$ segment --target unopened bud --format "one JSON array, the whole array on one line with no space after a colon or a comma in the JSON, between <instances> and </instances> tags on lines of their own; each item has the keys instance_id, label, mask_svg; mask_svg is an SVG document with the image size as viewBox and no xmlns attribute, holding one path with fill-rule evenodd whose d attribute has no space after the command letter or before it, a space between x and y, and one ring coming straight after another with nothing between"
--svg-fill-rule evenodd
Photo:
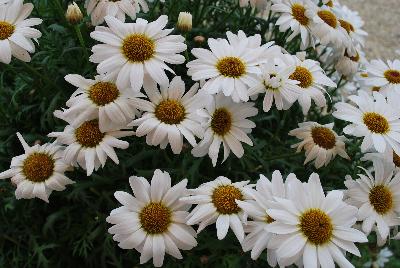
<instances>
[{"instance_id":1,"label":"unopened bud","mask_svg":"<svg viewBox=\"0 0 400 268\"><path fill-rule=\"evenodd\" d=\"M199 44L201 44L205 42L206 40L204 36L199 36L201 35L197 36L194 37L194 41Z\"/></svg>"},{"instance_id":2,"label":"unopened bud","mask_svg":"<svg viewBox=\"0 0 400 268\"><path fill-rule=\"evenodd\" d=\"M180 12L179 15L177 24L177 28L181 31L184 32L188 32L192 30L192 14L188 12Z\"/></svg>"},{"instance_id":3,"label":"unopened bud","mask_svg":"<svg viewBox=\"0 0 400 268\"><path fill-rule=\"evenodd\" d=\"M73 3L69 5L66 14L66 18L69 23L73 24L77 24L82 20L83 16L83 15L78 5L74 2Z\"/></svg>"}]
</instances>

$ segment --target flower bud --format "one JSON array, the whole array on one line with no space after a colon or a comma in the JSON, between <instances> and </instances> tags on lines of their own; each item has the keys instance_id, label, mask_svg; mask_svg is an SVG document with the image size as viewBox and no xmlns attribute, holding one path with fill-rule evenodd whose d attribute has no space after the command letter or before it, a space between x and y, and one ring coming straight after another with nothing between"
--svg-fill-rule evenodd
<instances>
[{"instance_id":1,"label":"flower bud","mask_svg":"<svg viewBox=\"0 0 400 268\"><path fill-rule=\"evenodd\" d=\"M69 23L73 24L77 24L82 20L83 16L83 15L78 5L74 2L73 3L69 5L66 14L66 18Z\"/></svg>"},{"instance_id":2,"label":"flower bud","mask_svg":"<svg viewBox=\"0 0 400 268\"><path fill-rule=\"evenodd\" d=\"M178 29L183 32L187 32L191 31L192 27L192 14L188 12L180 12L179 15L178 19L177 26Z\"/></svg>"},{"instance_id":3,"label":"flower bud","mask_svg":"<svg viewBox=\"0 0 400 268\"><path fill-rule=\"evenodd\" d=\"M195 35L194 40L197 44L201 44L200 45L206 41L206 38L204 36L198 35L200 36L196 36Z\"/></svg>"}]
</instances>

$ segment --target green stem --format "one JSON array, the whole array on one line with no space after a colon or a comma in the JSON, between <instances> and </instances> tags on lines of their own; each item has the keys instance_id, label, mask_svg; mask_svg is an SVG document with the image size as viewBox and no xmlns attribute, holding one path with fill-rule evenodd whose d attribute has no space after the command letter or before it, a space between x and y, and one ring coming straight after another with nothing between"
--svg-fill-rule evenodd
<instances>
[{"instance_id":1,"label":"green stem","mask_svg":"<svg viewBox=\"0 0 400 268\"><path fill-rule=\"evenodd\" d=\"M74 28L78 38L81 46L83 50L86 61L88 61L89 57L83 36L81 31L79 25L74 25Z\"/></svg>"}]
</instances>

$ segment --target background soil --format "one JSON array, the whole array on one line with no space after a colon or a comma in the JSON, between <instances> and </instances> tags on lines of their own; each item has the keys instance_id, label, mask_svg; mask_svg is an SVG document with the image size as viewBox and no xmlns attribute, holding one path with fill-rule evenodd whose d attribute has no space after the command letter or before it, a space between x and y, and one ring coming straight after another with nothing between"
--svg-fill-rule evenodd
<instances>
[{"instance_id":1,"label":"background soil","mask_svg":"<svg viewBox=\"0 0 400 268\"><path fill-rule=\"evenodd\" d=\"M400 55L396 53L396 50L400 50L400 0L340 0L340 3L346 5L353 10L357 10L365 22L364 29L369 34L365 49L367 58L371 59L375 58L390 59L400 58Z\"/></svg>"}]
</instances>

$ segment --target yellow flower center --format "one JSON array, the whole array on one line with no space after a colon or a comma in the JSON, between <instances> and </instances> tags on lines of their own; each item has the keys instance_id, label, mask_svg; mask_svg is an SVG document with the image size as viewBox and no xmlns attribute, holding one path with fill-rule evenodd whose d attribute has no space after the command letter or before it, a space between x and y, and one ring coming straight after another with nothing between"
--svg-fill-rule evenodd
<instances>
[{"instance_id":1,"label":"yellow flower center","mask_svg":"<svg viewBox=\"0 0 400 268\"><path fill-rule=\"evenodd\" d=\"M178 124L181 122L185 119L185 110L184 106L179 102L180 101L167 99L162 101L156 106L155 111L155 115L157 119L166 124L171 124L169 125Z\"/></svg>"},{"instance_id":2,"label":"yellow flower center","mask_svg":"<svg viewBox=\"0 0 400 268\"><path fill-rule=\"evenodd\" d=\"M118 89L114 83L108 82L98 82L90 87L88 94L90 99L97 105L99 106L103 106L112 102L118 98L120 93Z\"/></svg>"},{"instance_id":3,"label":"yellow flower center","mask_svg":"<svg viewBox=\"0 0 400 268\"><path fill-rule=\"evenodd\" d=\"M232 124L232 116L230 112L227 109L223 108L219 108L214 111L211 122L211 127L214 133L215 133L220 136L223 136L229 132L231 128Z\"/></svg>"},{"instance_id":4,"label":"yellow flower center","mask_svg":"<svg viewBox=\"0 0 400 268\"><path fill-rule=\"evenodd\" d=\"M305 14L306 10L304 6L300 4L296 3L292 5L291 9L293 18L298 21L301 25L308 25L309 23L309 19Z\"/></svg>"},{"instance_id":5,"label":"yellow flower center","mask_svg":"<svg viewBox=\"0 0 400 268\"><path fill-rule=\"evenodd\" d=\"M347 52L347 50L346 50L344 55L350 59L350 60L354 62L358 62L360 58L359 54L357 51L355 56L349 56Z\"/></svg>"},{"instance_id":6,"label":"yellow flower center","mask_svg":"<svg viewBox=\"0 0 400 268\"><path fill-rule=\"evenodd\" d=\"M47 181L46 180L51 177L54 171L55 164L53 158L47 154L43 153L39 153L35 152L30 155L25 159L23 163L22 172L28 181L35 182L35 183Z\"/></svg>"},{"instance_id":7,"label":"yellow flower center","mask_svg":"<svg viewBox=\"0 0 400 268\"><path fill-rule=\"evenodd\" d=\"M221 185L223 186L218 186L213 192L212 197L212 201L217 210L220 214L235 214L239 212L240 208L235 201L236 200L243 200L243 196L241 191L237 188L231 185Z\"/></svg>"},{"instance_id":8,"label":"yellow flower center","mask_svg":"<svg viewBox=\"0 0 400 268\"><path fill-rule=\"evenodd\" d=\"M123 40L122 51L126 58L131 62L142 62L146 61L150 59L154 56L155 50L155 45L154 41L143 34L132 34L127 37Z\"/></svg>"},{"instance_id":9,"label":"yellow flower center","mask_svg":"<svg viewBox=\"0 0 400 268\"><path fill-rule=\"evenodd\" d=\"M364 124L365 124L370 131L376 133L380 134L384 134L388 132L390 128L389 123L386 118L379 114L374 112L368 112L364 114L363 119Z\"/></svg>"},{"instance_id":10,"label":"yellow flower center","mask_svg":"<svg viewBox=\"0 0 400 268\"><path fill-rule=\"evenodd\" d=\"M317 14L323 21L331 27L336 29L338 21L336 17L331 11L327 10L319 10Z\"/></svg>"},{"instance_id":11,"label":"yellow flower center","mask_svg":"<svg viewBox=\"0 0 400 268\"><path fill-rule=\"evenodd\" d=\"M338 20L341 26L342 27L346 30L349 35L351 33L349 32L354 32L355 30L354 26L349 22L341 19Z\"/></svg>"},{"instance_id":12,"label":"yellow flower center","mask_svg":"<svg viewBox=\"0 0 400 268\"><path fill-rule=\"evenodd\" d=\"M325 212L320 209L316 208L317 209L310 209L301 215L300 222L299 226L303 234L307 237L308 241L315 245L321 245L327 242L331 239L333 231L333 226L330 218Z\"/></svg>"},{"instance_id":13,"label":"yellow flower center","mask_svg":"<svg viewBox=\"0 0 400 268\"><path fill-rule=\"evenodd\" d=\"M87 121L83 123L80 127L75 130L75 136L77 141L81 146L90 148L95 147L102 141L105 135L105 134L100 131L99 127L98 120L90 120L92 121Z\"/></svg>"},{"instance_id":14,"label":"yellow flower center","mask_svg":"<svg viewBox=\"0 0 400 268\"><path fill-rule=\"evenodd\" d=\"M165 206L161 203L150 203L144 207L140 212L139 217L141 225L145 231L149 234L160 234L166 232L171 222L171 213L170 209Z\"/></svg>"},{"instance_id":15,"label":"yellow flower center","mask_svg":"<svg viewBox=\"0 0 400 268\"><path fill-rule=\"evenodd\" d=\"M328 128L324 127L314 127L311 132L314 143L323 148L327 150L334 148L334 147L336 143L336 139L334 134L332 130Z\"/></svg>"},{"instance_id":16,"label":"yellow flower center","mask_svg":"<svg viewBox=\"0 0 400 268\"><path fill-rule=\"evenodd\" d=\"M307 68L299 66L297 66L295 70L289 77L289 79L294 80L296 80L300 82L301 83L297 85L301 87L302 88L307 88L311 86L313 82L313 78L312 74Z\"/></svg>"},{"instance_id":17,"label":"yellow flower center","mask_svg":"<svg viewBox=\"0 0 400 268\"><path fill-rule=\"evenodd\" d=\"M361 73L361 77L365 78L369 77L368 74L369 73Z\"/></svg>"},{"instance_id":18,"label":"yellow flower center","mask_svg":"<svg viewBox=\"0 0 400 268\"><path fill-rule=\"evenodd\" d=\"M326 5L326 6L333 7L333 1L331 0L327 2Z\"/></svg>"},{"instance_id":19,"label":"yellow flower center","mask_svg":"<svg viewBox=\"0 0 400 268\"><path fill-rule=\"evenodd\" d=\"M0 21L0 40L4 40L9 38L13 34L15 30L15 26L5 21Z\"/></svg>"},{"instance_id":20,"label":"yellow flower center","mask_svg":"<svg viewBox=\"0 0 400 268\"><path fill-rule=\"evenodd\" d=\"M271 216L267 215L266 215L264 219L265 223L269 224L274 222L275 221Z\"/></svg>"},{"instance_id":21,"label":"yellow flower center","mask_svg":"<svg viewBox=\"0 0 400 268\"><path fill-rule=\"evenodd\" d=\"M236 57L225 57L218 60L216 67L220 74L227 77L237 78L242 76L246 71L246 67L242 60Z\"/></svg>"},{"instance_id":22,"label":"yellow flower center","mask_svg":"<svg viewBox=\"0 0 400 268\"><path fill-rule=\"evenodd\" d=\"M384 72L384 74L385 78L391 83L395 84L399 84L400 82L400 71L396 70L388 70Z\"/></svg>"},{"instance_id":23,"label":"yellow flower center","mask_svg":"<svg viewBox=\"0 0 400 268\"><path fill-rule=\"evenodd\" d=\"M393 207L393 197L391 191L386 186L382 185L378 185L373 187L370 191L369 195L369 199L370 203L376 212L383 215L390 211Z\"/></svg>"},{"instance_id":24,"label":"yellow flower center","mask_svg":"<svg viewBox=\"0 0 400 268\"><path fill-rule=\"evenodd\" d=\"M381 88L381 87L374 86L374 88L373 86L371 90L377 92L379 92Z\"/></svg>"},{"instance_id":25,"label":"yellow flower center","mask_svg":"<svg viewBox=\"0 0 400 268\"><path fill-rule=\"evenodd\" d=\"M394 163L396 167L400 167L400 156L398 155L394 152L393 153L393 163Z\"/></svg>"}]
</instances>

